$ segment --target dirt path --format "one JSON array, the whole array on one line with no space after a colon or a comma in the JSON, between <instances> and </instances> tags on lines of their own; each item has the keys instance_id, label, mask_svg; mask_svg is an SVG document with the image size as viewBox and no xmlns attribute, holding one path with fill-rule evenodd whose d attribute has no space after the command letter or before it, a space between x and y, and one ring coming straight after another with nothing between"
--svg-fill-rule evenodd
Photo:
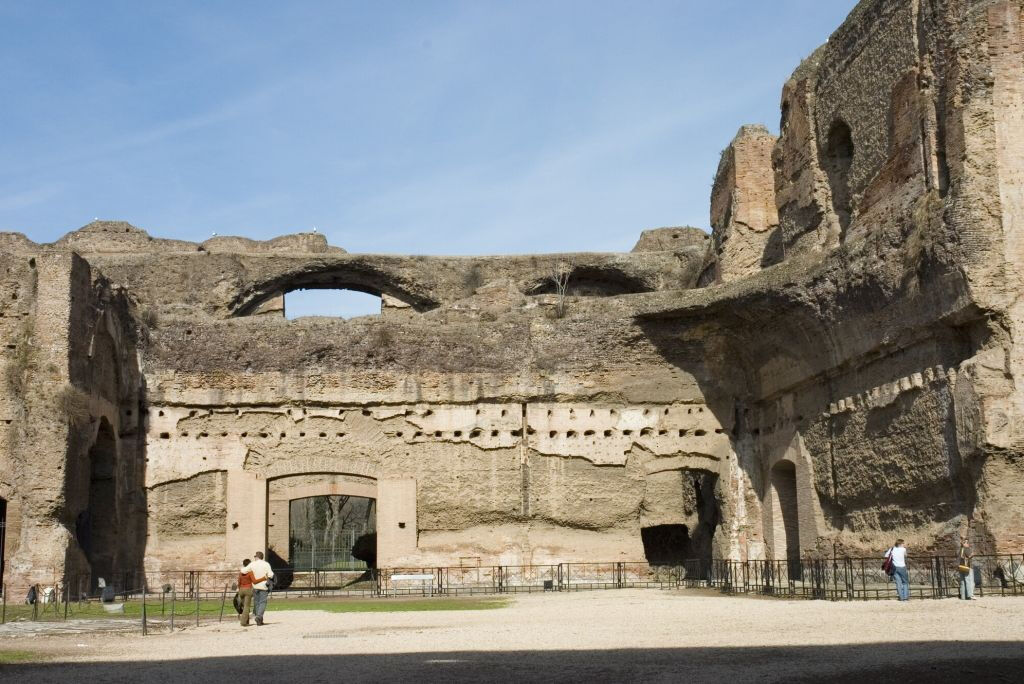
<instances>
[{"instance_id":1,"label":"dirt path","mask_svg":"<svg viewBox=\"0 0 1024 684\"><path fill-rule=\"evenodd\" d=\"M317 611L280 611L268 613L266 627L242 629L233 622L197 628L171 635L141 636L105 635L4 638L0 649L30 649L46 652L62 662L39 665L11 665L0 668L0 678L15 678L20 682L63 681L240 681L257 677L262 681L393 681L399 679L474 681L677 681L684 677L698 681L770 681L846 677L855 682L877 669L880 676L907 681L1017 681L1024 662L1024 598L987 598L968 603L953 600L843 603L761 600L634 590L520 596L506 609L480 611L379 613L329 613Z\"/></svg>"}]
</instances>

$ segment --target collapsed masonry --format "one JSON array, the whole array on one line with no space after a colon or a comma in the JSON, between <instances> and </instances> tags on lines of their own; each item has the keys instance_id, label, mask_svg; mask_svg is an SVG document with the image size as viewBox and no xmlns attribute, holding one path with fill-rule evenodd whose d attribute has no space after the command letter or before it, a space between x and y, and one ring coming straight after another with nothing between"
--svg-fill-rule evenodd
<instances>
[{"instance_id":1,"label":"collapsed masonry","mask_svg":"<svg viewBox=\"0 0 1024 684\"><path fill-rule=\"evenodd\" d=\"M470 258L352 255L309 233L266 241L216 237L201 244L157 239L126 223L96 222L44 246L15 233L0 234L0 334L4 343L0 389L0 497L6 504L5 563L8 581L46 580L63 572L103 574L119 568L227 567L266 544L280 551L290 500L321 494L374 498L380 566L644 559L669 563L684 557L771 558L878 551L898 533L917 549L945 549L970 518L983 551L1024 551L1024 433L1021 428L1024 313L1024 7L1022 0L866 0L783 87L781 136L745 126L723 154L712 195L712 237L692 227L646 231L632 253ZM284 319L285 292L314 287L359 289L383 297L379 317ZM564 312L549 275L565 262L573 265Z\"/></svg>"}]
</instances>

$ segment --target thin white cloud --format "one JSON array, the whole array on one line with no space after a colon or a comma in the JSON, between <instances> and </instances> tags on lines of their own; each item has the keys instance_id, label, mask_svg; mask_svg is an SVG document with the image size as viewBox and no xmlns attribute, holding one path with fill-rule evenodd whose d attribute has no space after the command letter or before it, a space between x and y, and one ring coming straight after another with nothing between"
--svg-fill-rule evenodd
<instances>
[{"instance_id":1,"label":"thin white cloud","mask_svg":"<svg viewBox=\"0 0 1024 684\"><path fill-rule=\"evenodd\" d=\"M58 196L64 188L63 184L55 183L50 183L29 189L0 195L0 211L11 211L22 210L42 204Z\"/></svg>"}]
</instances>

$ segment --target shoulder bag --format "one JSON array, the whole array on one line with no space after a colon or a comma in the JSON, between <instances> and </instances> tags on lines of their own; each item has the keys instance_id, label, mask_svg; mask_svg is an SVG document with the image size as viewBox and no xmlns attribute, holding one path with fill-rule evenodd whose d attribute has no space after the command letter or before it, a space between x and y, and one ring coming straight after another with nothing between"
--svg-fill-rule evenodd
<instances>
[{"instance_id":1,"label":"shoulder bag","mask_svg":"<svg viewBox=\"0 0 1024 684\"><path fill-rule=\"evenodd\" d=\"M888 576L892 576L895 572L895 568L892 557L892 548L886 555L882 565L882 569Z\"/></svg>"}]
</instances>

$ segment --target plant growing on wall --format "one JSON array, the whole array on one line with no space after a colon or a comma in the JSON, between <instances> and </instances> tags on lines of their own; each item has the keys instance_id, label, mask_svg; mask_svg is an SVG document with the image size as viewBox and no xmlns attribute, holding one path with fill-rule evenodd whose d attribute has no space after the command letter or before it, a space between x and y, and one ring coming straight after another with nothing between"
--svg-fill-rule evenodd
<instances>
[{"instance_id":1,"label":"plant growing on wall","mask_svg":"<svg viewBox=\"0 0 1024 684\"><path fill-rule=\"evenodd\" d=\"M552 268L550 279L554 286L556 297L557 295L555 314L557 319L565 316L565 301L569 283L575 265L570 261L558 261Z\"/></svg>"},{"instance_id":2,"label":"plant growing on wall","mask_svg":"<svg viewBox=\"0 0 1024 684\"><path fill-rule=\"evenodd\" d=\"M90 398L85 392L70 384L66 384L56 396L56 402L58 409L70 425L74 427L82 427L88 423L91 415L90 410Z\"/></svg>"}]
</instances>

